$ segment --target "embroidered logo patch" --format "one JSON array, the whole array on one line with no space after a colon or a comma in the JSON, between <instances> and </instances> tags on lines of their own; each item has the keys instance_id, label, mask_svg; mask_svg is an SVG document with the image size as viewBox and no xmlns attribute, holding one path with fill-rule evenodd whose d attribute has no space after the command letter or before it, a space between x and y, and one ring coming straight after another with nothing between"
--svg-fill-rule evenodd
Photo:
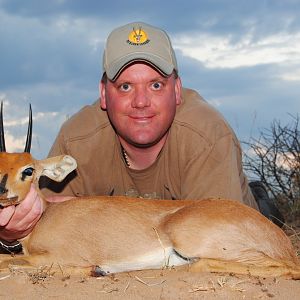
<instances>
[{"instance_id":1,"label":"embroidered logo patch","mask_svg":"<svg viewBox=\"0 0 300 300\"><path fill-rule=\"evenodd\" d=\"M149 43L150 40L149 40L146 32L141 28L141 27L137 29L133 28L133 31L129 34L127 42L128 43L131 45L144 45L148 43Z\"/></svg>"}]
</instances>

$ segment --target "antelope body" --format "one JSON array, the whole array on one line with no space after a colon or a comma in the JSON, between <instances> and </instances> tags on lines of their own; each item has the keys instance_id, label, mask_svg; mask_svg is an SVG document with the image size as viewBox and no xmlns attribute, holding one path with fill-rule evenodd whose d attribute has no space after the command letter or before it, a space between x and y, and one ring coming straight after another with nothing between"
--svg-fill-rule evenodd
<instances>
[{"instance_id":1,"label":"antelope body","mask_svg":"<svg viewBox=\"0 0 300 300\"><path fill-rule=\"evenodd\" d=\"M257 276L284 276L288 278L300 279L300 264L289 239L282 230L254 209L232 200L220 199L190 200L149 200L127 197L93 196L75 198L65 202L47 204L43 215L33 231L23 242L24 255L11 256L7 255L0 255L0 269L6 269L11 265L26 267L55 266L72 273L103 275L118 272L190 264L193 271L225 272L256 275ZM37 182L42 174L54 180L60 181L76 168L76 162L72 157L65 155L39 161L33 159L27 151L23 153L0 153L0 202L2 206L14 205L21 202L29 190L31 182Z\"/></svg>"}]
</instances>

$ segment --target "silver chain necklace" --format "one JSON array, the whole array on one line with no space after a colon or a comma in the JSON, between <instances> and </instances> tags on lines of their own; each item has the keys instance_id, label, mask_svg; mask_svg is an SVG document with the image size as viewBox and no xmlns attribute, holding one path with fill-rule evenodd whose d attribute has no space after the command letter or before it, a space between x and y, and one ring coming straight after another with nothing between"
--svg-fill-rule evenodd
<instances>
[{"instance_id":1,"label":"silver chain necklace","mask_svg":"<svg viewBox=\"0 0 300 300\"><path fill-rule=\"evenodd\" d=\"M127 167L131 168L130 167L130 164L127 153L126 152L124 148L122 146L122 154Z\"/></svg>"}]
</instances>

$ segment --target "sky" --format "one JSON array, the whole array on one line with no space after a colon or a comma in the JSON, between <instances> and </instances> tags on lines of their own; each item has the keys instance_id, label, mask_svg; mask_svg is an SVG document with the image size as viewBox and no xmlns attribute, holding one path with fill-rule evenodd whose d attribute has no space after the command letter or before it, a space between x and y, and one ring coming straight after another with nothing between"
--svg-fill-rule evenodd
<instances>
[{"instance_id":1,"label":"sky","mask_svg":"<svg viewBox=\"0 0 300 300\"><path fill-rule=\"evenodd\" d=\"M0 0L0 99L4 104L4 124L7 150L17 152L24 150L27 126L29 102L33 110L33 129L32 154L38 159L46 157L63 122L85 105L93 103L99 96L98 86L102 73L102 56L106 38L113 28L135 21L142 21L164 29L169 35L176 53L180 74L184 87L195 89L211 104L223 114L241 141L248 141L250 137L257 137L261 129L269 127L274 118L284 124L291 122L290 114L295 115L300 112L300 0L227 0L143 1L53 0Z\"/></svg>"}]
</instances>

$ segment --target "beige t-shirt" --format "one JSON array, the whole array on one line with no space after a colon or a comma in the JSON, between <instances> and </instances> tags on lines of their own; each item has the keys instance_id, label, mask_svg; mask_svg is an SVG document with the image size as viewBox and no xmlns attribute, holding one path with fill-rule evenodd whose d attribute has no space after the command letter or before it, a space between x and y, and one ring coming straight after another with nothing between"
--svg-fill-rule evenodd
<instances>
[{"instance_id":1,"label":"beige t-shirt","mask_svg":"<svg viewBox=\"0 0 300 300\"><path fill-rule=\"evenodd\" d=\"M243 172L240 144L232 130L220 113L203 100L199 94L192 90L183 89L183 102L178 108L166 142L155 163L145 170L132 170L127 167L123 158L119 141L108 119L106 112L100 109L100 99L92 105L86 106L64 123L50 152L49 156L64 154L72 155L77 161L78 166L76 174L72 174L64 184L51 184L49 188L63 195L122 195L139 196L147 198L178 199L228 198L237 200L256 208L258 208L248 186L248 182ZM53 193L48 190L46 194Z\"/></svg>"}]
</instances>

